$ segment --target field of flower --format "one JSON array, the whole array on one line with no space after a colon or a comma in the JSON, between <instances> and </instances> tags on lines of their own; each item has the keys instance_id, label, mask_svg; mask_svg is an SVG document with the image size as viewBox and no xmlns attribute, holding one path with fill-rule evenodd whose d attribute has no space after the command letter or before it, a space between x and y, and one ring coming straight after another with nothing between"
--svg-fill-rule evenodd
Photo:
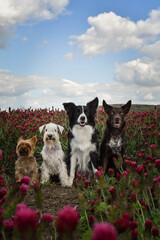
<instances>
[{"instance_id":1,"label":"field of flower","mask_svg":"<svg viewBox=\"0 0 160 240\"><path fill-rule=\"evenodd\" d=\"M160 239L160 111L155 107L152 111L138 112L131 111L126 118L127 149L124 158L128 168L124 171L122 168L122 158L121 156L115 161L120 170L120 174L115 175L113 170L109 168L108 175L104 176L101 167L95 176L91 176L89 181L83 176L77 175L74 186L79 192L79 203L80 207L79 212L70 206L67 206L61 210L54 216L49 213L42 213L42 190L43 186L36 184L34 188L35 193L36 209L31 209L26 205L22 203L29 190L29 177L24 177L19 185L15 185L14 174L14 165L17 158L16 153L16 147L18 139L21 135L25 138L29 138L34 135L37 135L37 143L34 154L39 164L43 161L40 154L43 144L43 137L39 132L38 127L46 123L53 122L62 125L65 129L60 138L65 154L67 150L67 145L68 119L64 111L43 109L34 110L32 109L21 109L5 111L0 111L0 216L0 239L13 239L18 240L45 239L43 234L47 228L50 233L50 239L59 239L108 240L128 240L132 239L145 240L156 240ZM105 126L106 116L103 110L99 109L96 116L96 126L99 131L99 142L101 142Z\"/></svg>"}]
</instances>

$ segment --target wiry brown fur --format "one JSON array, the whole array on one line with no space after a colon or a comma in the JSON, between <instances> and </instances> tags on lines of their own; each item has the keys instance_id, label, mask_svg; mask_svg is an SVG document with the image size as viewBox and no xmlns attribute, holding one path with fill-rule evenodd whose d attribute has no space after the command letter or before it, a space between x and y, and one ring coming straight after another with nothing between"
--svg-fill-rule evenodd
<instances>
[{"instance_id":1,"label":"wiry brown fur","mask_svg":"<svg viewBox=\"0 0 160 240\"><path fill-rule=\"evenodd\" d=\"M31 181L30 184L31 185L33 186L35 183L39 181L38 166L35 157L33 156L35 147L36 145L37 138L38 137L34 136L30 139L24 140L23 137L20 137L17 144L16 151L18 158L16 162L15 163L15 176L16 182L20 182L21 178L24 176L29 176Z\"/></svg>"}]
</instances>

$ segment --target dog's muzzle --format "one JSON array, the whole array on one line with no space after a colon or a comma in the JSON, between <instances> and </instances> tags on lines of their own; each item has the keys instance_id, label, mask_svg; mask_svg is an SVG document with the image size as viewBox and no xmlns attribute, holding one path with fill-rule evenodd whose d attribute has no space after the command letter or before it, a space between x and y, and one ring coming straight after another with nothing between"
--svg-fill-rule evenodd
<instances>
[{"instance_id":1,"label":"dog's muzzle","mask_svg":"<svg viewBox=\"0 0 160 240\"><path fill-rule=\"evenodd\" d=\"M121 120L118 118L117 117L113 123L114 127L116 128L120 128L121 126Z\"/></svg>"},{"instance_id":2,"label":"dog's muzzle","mask_svg":"<svg viewBox=\"0 0 160 240\"><path fill-rule=\"evenodd\" d=\"M46 137L46 141L55 141L56 140L56 136L52 134L48 134Z\"/></svg>"},{"instance_id":3,"label":"dog's muzzle","mask_svg":"<svg viewBox=\"0 0 160 240\"><path fill-rule=\"evenodd\" d=\"M86 117L85 116L81 116L80 119L79 124L82 128L83 127L86 125Z\"/></svg>"},{"instance_id":4,"label":"dog's muzzle","mask_svg":"<svg viewBox=\"0 0 160 240\"><path fill-rule=\"evenodd\" d=\"M19 153L21 154L19 155L26 156L30 153L29 152L27 148L20 148Z\"/></svg>"}]
</instances>

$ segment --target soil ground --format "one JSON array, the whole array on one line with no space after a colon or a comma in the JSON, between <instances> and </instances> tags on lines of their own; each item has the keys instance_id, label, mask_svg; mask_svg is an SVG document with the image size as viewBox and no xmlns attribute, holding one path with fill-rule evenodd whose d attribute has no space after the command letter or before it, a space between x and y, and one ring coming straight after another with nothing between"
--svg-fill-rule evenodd
<instances>
[{"instance_id":1,"label":"soil ground","mask_svg":"<svg viewBox=\"0 0 160 240\"><path fill-rule=\"evenodd\" d=\"M69 187L63 187L59 184L54 184L56 185L51 184L42 187L42 213L49 213L55 216L59 210L63 209L65 206L70 205L76 209L79 209L78 195L78 191L73 187L67 188ZM28 205L27 206L33 209L37 208L36 207L35 198L35 193L34 189L30 189L28 194L27 195L24 200L24 203ZM43 236L44 240L51 240L55 238L47 228Z\"/></svg>"}]
</instances>

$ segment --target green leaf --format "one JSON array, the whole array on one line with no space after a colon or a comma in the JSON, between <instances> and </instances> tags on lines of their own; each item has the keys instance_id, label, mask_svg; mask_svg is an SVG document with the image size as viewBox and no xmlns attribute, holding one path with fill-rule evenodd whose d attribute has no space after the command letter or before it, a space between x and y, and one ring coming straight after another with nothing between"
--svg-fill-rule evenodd
<instances>
[{"instance_id":1,"label":"green leaf","mask_svg":"<svg viewBox=\"0 0 160 240\"><path fill-rule=\"evenodd\" d=\"M106 203L105 202L101 202L98 207L97 206L98 211L103 212L107 207Z\"/></svg>"},{"instance_id":2,"label":"green leaf","mask_svg":"<svg viewBox=\"0 0 160 240\"><path fill-rule=\"evenodd\" d=\"M91 228L90 230L89 228L82 236L82 240L89 240L91 236L92 232Z\"/></svg>"}]
</instances>

